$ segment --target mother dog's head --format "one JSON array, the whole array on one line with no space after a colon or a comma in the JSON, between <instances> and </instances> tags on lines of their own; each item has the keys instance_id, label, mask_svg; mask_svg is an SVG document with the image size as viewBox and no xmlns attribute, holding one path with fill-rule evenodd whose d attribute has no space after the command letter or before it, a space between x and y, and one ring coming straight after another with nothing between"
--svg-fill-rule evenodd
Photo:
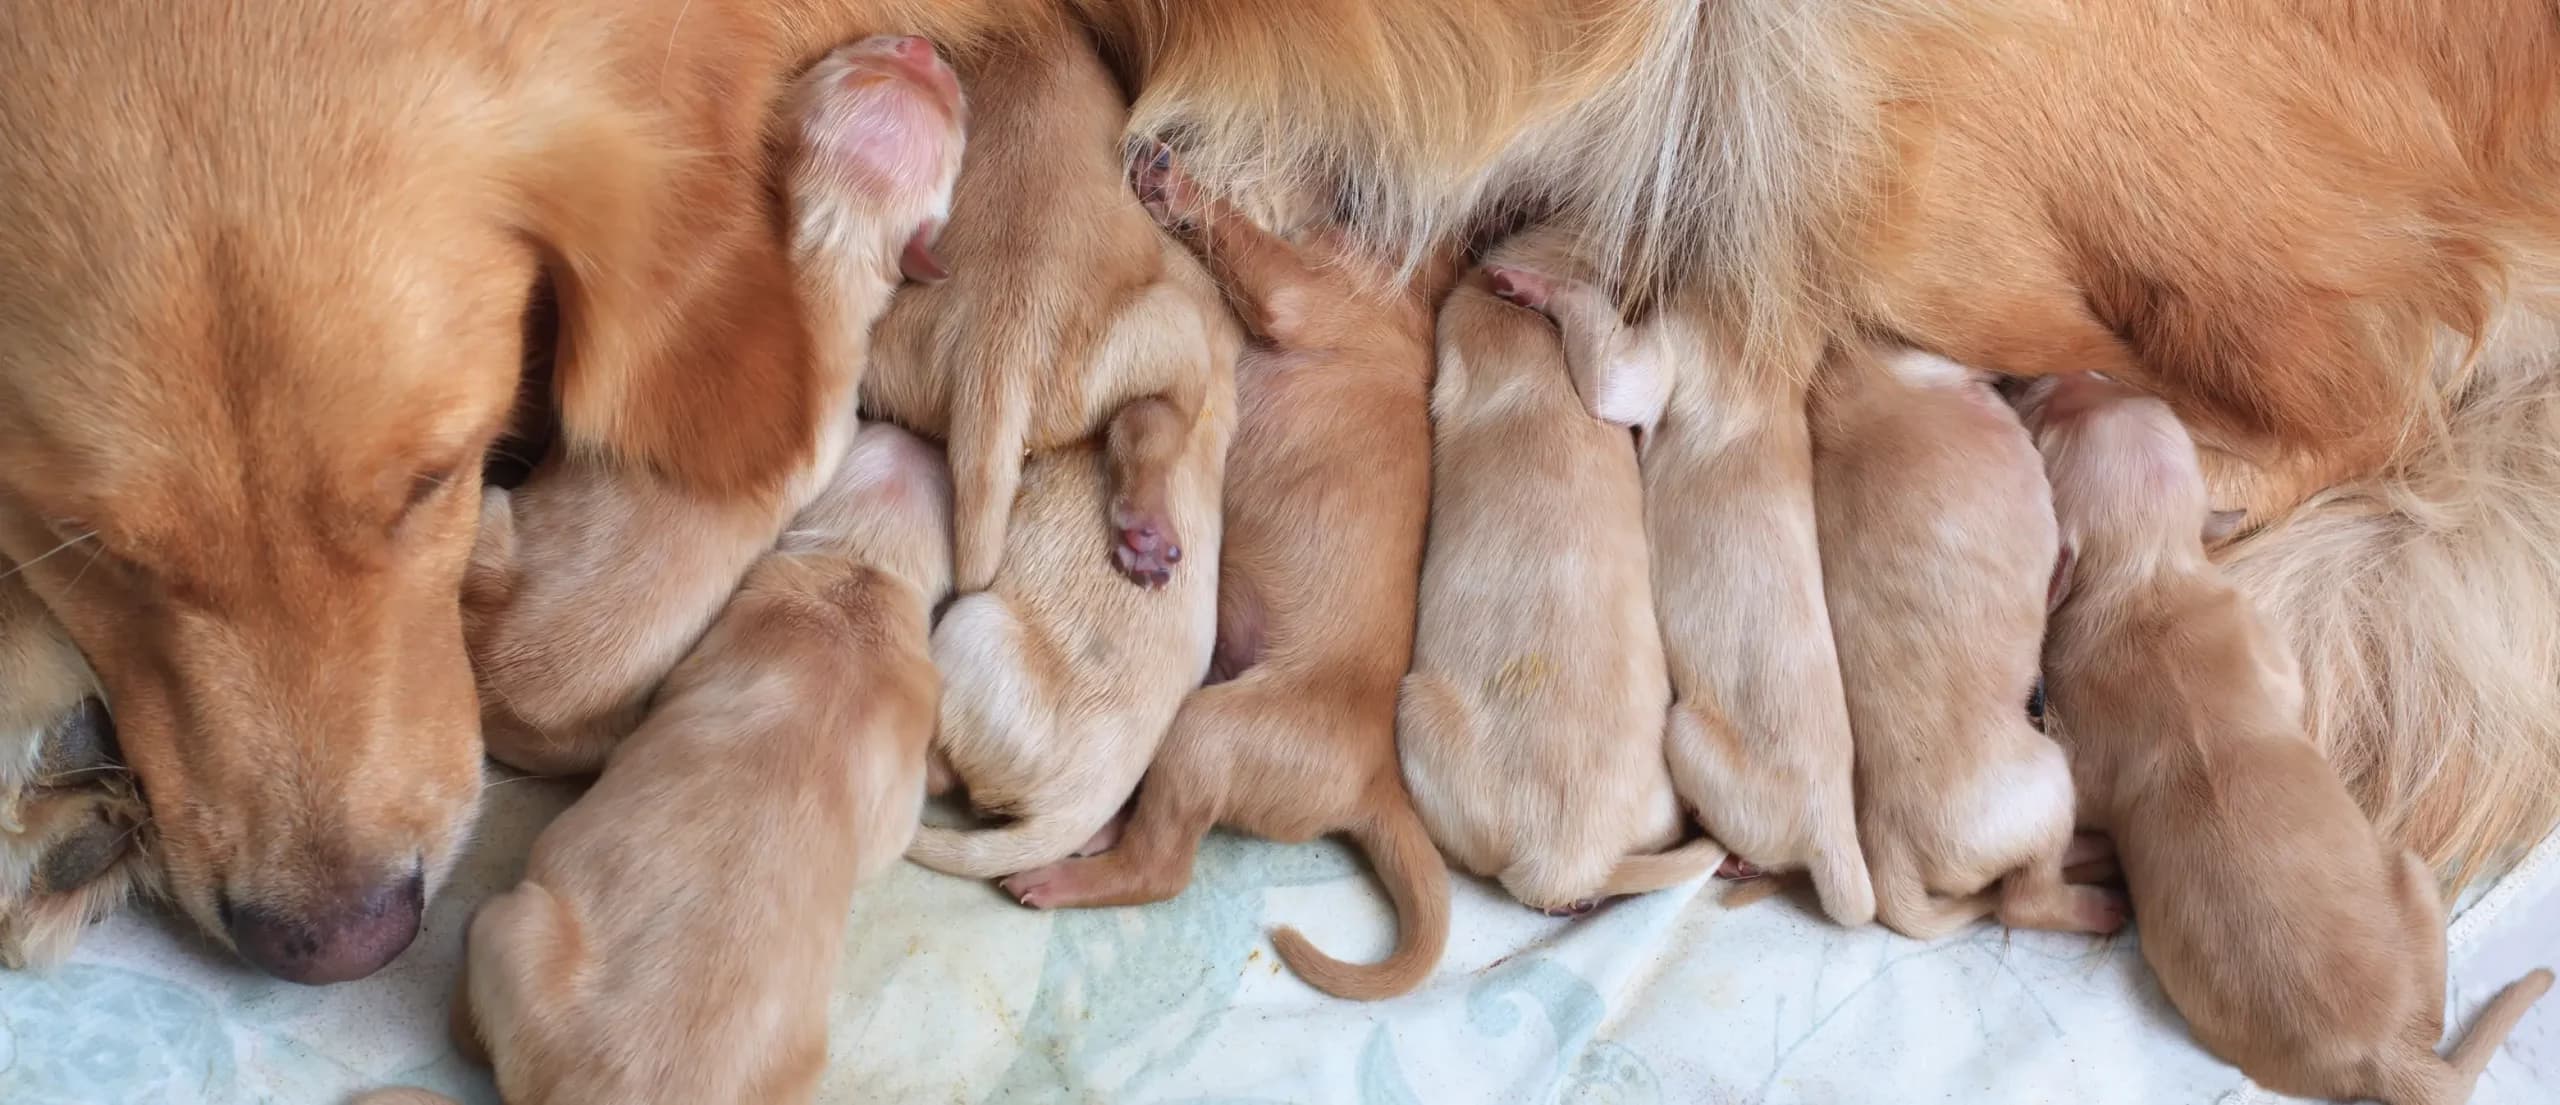
<instances>
[{"instance_id":1,"label":"mother dog's head","mask_svg":"<svg viewBox=\"0 0 2560 1105\"><path fill-rule=\"evenodd\" d=\"M752 173L699 167L703 134L754 131L757 98L712 77L686 84L683 52L646 19L578 18L578 6L7 0L0 39L0 545L93 662L149 801L177 901L203 926L279 977L320 983L368 975L404 949L467 831L479 784L478 711L457 609L457 584L475 531L483 454L509 421L532 291L550 279L566 320L558 390L570 448L613 448L710 493L783 468L799 393L797 323L754 315L789 304ZM616 66L614 43L646 39L646 63ZM709 358L729 387L677 370ZM683 107L740 100L739 116Z\"/></svg>"}]
</instances>

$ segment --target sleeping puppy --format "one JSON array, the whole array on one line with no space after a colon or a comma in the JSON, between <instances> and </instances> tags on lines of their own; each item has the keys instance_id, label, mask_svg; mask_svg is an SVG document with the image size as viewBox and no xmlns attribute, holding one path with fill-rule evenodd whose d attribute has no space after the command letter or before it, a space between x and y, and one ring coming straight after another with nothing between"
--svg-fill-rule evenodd
<instances>
[{"instance_id":1,"label":"sleeping puppy","mask_svg":"<svg viewBox=\"0 0 2560 1105\"><path fill-rule=\"evenodd\" d=\"M949 493L941 459L933 447L889 425L862 427L829 486L755 566L702 640L669 677L645 724L617 748L595 786L536 839L523 883L485 904L471 923L457 1028L488 1050L502 1097L513 1105L606 1102L809 1102L826 1063L826 1014L850 894L900 855L915 829L935 708L936 677L926 650L930 609L948 589Z\"/></svg>"},{"instance_id":2,"label":"sleeping puppy","mask_svg":"<svg viewBox=\"0 0 2560 1105\"><path fill-rule=\"evenodd\" d=\"M823 374L812 399L821 422L818 458L771 496L702 498L665 482L653 471L574 452L547 461L519 491L486 491L480 534L464 584L465 628L480 678L489 755L539 775L590 773L636 720L656 683L717 613L745 566L769 545L781 521L827 481L853 423L855 390L867 361L868 333L902 278L933 281L945 275L931 245L947 216L964 140L965 110L956 78L928 42L912 36L878 36L847 46L818 61L798 83L788 111L799 127L787 183L797 287Z\"/></svg>"},{"instance_id":3,"label":"sleeping puppy","mask_svg":"<svg viewBox=\"0 0 2560 1105\"><path fill-rule=\"evenodd\" d=\"M2122 904L2100 890L2068 886L2061 872L2074 830L2072 783L2062 750L2028 723L2022 708L2034 683L2058 541L2040 463L2017 419L1980 375L1931 355L1850 349L1832 357L1812 406L1816 507L1824 581L1856 748L1857 819L1882 923L1912 939L1932 939L1994 911L2010 926L2109 933L2122 924Z\"/></svg>"},{"instance_id":4,"label":"sleeping puppy","mask_svg":"<svg viewBox=\"0 0 2560 1105\"><path fill-rule=\"evenodd\" d=\"M131 894L156 892L160 871L150 847L148 813L119 757L113 723L100 700L89 692L94 680L81 656L33 594L12 577L15 568L0 561L0 968L50 967L67 956L82 929L124 903Z\"/></svg>"},{"instance_id":5,"label":"sleeping puppy","mask_svg":"<svg viewBox=\"0 0 2560 1105\"><path fill-rule=\"evenodd\" d=\"M2111 833L2136 909L2143 953L2201 1044L2272 1091L2328 1099L2376 1099L2396 1105L2459 1105L2520 1016L2552 985L2549 970L2536 970L2495 997L2447 1062L2434 1051L2444 1026L2445 914L2434 875L2414 854L2385 846L2303 730L2299 661L2206 555L2204 534L2235 519L2208 515L2205 481L2188 434L2164 404L2109 379L2083 374L2038 380L2021 406L2049 468L2069 569L2046 648L2050 723L2071 753L2082 823Z\"/></svg>"},{"instance_id":6,"label":"sleeping puppy","mask_svg":"<svg viewBox=\"0 0 2560 1105\"><path fill-rule=\"evenodd\" d=\"M1217 823L1285 842L1347 832L1368 852L1397 908L1400 930L1396 949L1380 963L1352 966L1327 956L1285 925L1271 934L1279 955L1303 980L1328 994L1368 1000L1406 993L1432 972L1445 948L1449 907L1446 869L1409 797L1396 760L1395 695L1410 655L1430 472L1430 319L1448 266L1437 266L1400 294L1358 284L1377 275L1341 271L1354 257L1333 239L1301 253L1220 204L1202 204L1162 149L1137 174L1150 211L1191 242L1259 343L1237 367L1241 424L1227 471L1212 684L1184 698L1114 850L1019 874L1004 884L1026 906L1045 908L1138 904L1172 898L1188 884L1199 841Z\"/></svg>"},{"instance_id":7,"label":"sleeping puppy","mask_svg":"<svg viewBox=\"0 0 2560 1105\"><path fill-rule=\"evenodd\" d=\"M1585 912L1603 898L1660 889L1714 871L1726 852L1709 838L1663 853L1686 833L1664 758L1664 723L1671 696L1653 604L1635 437L1659 417L1666 383L1658 357L1613 355L1598 337L1615 330L1616 308L1572 257L1570 236L1542 229L1505 243L1442 305L1432 406L1433 448L1430 524L1412 669L1401 687L1398 733L1405 774L1432 835L1457 867L1493 878L1530 907L1558 914ZM1569 356L1561 334L1574 334L1583 348Z\"/></svg>"},{"instance_id":8,"label":"sleeping puppy","mask_svg":"<svg viewBox=\"0 0 2560 1105\"><path fill-rule=\"evenodd\" d=\"M962 594L988 589L1001 563L1026 459L1102 437L1110 470L1107 531L1060 535L1150 589L1165 586L1183 557L1208 551L1170 516L1170 473L1186 450L1210 385L1208 365L1189 345L1155 343L1160 332L1192 328L1197 305L1172 269L1189 265L1129 197L1121 137L1128 103L1082 32L1061 22L984 48L961 59L981 120L953 207L956 224L943 247L965 267L990 269L986 278L916 292L878 328L878 359L861 384L865 412L945 439L955 480L956 584Z\"/></svg>"},{"instance_id":9,"label":"sleeping puppy","mask_svg":"<svg viewBox=\"0 0 2560 1105\"><path fill-rule=\"evenodd\" d=\"M1069 279L1047 258L956 228L949 240L958 274L928 294L904 297L881 327L884 371L908 351L892 352L891 334L919 334L929 317L952 311L991 319L1004 311L1074 309L1043 324L1082 335L1099 380L1123 376L1117 362L1138 360L1205 377L1205 397L1187 421L1163 482L1169 532L1179 532L1194 566L1155 588L1131 588L1091 541L1096 526L1127 487L1120 431L1035 455L1025 462L993 587L958 597L937 625L932 648L946 683L935 749L935 793L957 781L976 810L1013 819L999 828L920 830L908 857L939 872L984 878L1011 875L1065 859L1102 832L1136 789L1184 698L1206 675L1216 634L1222 488L1229 442L1236 424L1234 372L1242 337L1213 283L1195 260L1156 227L1123 177L1116 190L1058 218L1088 231L1087 240L1052 243L1088 258L1071 278L1124 293L1114 300L1026 298L1023 280ZM1086 47L1078 44L1022 59L981 103L1033 107L1014 98L1042 88L1038 112L1053 112L1069 98L1091 102L1109 89ZM1031 152L989 152L987 164L1010 156L1056 163L1109 153L1107 132L1070 133L1105 148L1062 152L1053 141ZM1179 405L1143 398L1126 409L1149 419L1177 417ZM954 452L955 504L966 497L965 446ZM1143 310L1112 309L1133 298Z\"/></svg>"},{"instance_id":10,"label":"sleeping puppy","mask_svg":"<svg viewBox=\"0 0 2560 1105\"><path fill-rule=\"evenodd\" d=\"M1823 582L1823 553L1817 540L1813 458L1802 379L1765 368L1750 370L1695 322L1685 305L1671 304L1651 322L1660 356L1676 367L1666 409L1644 452L1645 514L1653 556L1654 597L1675 698L1668 728L1668 759L1676 790L1711 836L1733 850L1732 872L1807 870L1827 915L1845 927L1874 920L1875 900L1853 800L1853 740Z\"/></svg>"}]
</instances>

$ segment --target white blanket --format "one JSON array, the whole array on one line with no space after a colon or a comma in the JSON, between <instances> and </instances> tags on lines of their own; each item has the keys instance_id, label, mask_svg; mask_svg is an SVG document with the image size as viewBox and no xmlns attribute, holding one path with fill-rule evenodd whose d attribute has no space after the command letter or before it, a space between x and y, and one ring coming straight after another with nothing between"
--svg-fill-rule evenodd
<instances>
[{"instance_id":1,"label":"white blanket","mask_svg":"<svg viewBox=\"0 0 2560 1105\"><path fill-rule=\"evenodd\" d=\"M1728 911L1701 885L1622 902L1570 923L1536 916L1474 880L1459 879L1449 958L1418 994L1375 1005L1322 999L1278 967L1263 931L1291 922L1335 954L1364 958L1384 952L1393 925L1379 889L1342 846L1277 846L1220 835L1206 843L1190 890L1173 902L1145 908L1044 914L1019 909L990 887L902 866L860 895L850 920L834 1009L827 1102L1023 1105L1053 1102L1375 1105L1734 1103L2066 1103L2141 1105L2270 1101L2189 1041L2126 937L2104 947L2082 938L1980 927L1926 946L1875 929L1844 933L1784 898ZM386 972L359 983L315 989L271 981L238 965L165 916L127 915L92 931L74 962L47 974L0 974L0 1101L11 1105L335 1105L352 1091L392 1082L427 1085L472 1103L495 1103L488 1077L451 1053L444 1020L468 909L515 877L532 834L575 792L563 784L511 780L492 789L478 846L433 908L421 942ZM2483 895L2475 893L2454 925L2451 1020L2464 1027L2479 1003L2528 967L2560 958L2560 837ZM2481 1083L2480 1105L2560 1103L2560 1000L2535 1009Z\"/></svg>"}]
</instances>

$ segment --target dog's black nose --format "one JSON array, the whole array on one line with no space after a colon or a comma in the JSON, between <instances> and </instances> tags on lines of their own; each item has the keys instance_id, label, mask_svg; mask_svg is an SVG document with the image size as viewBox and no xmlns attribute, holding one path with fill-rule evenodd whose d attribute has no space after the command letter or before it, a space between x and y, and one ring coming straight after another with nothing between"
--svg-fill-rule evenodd
<instances>
[{"instance_id":1,"label":"dog's black nose","mask_svg":"<svg viewBox=\"0 0 2560 1105\"><path fill-rule=\"evenodd\" d=\"M303 984L322 985L364 978L388 964L412 943L420 927L424 901L422 876L414 871L394 881L333 901L325 901L298 917L252 905L233 905L226 896L221 909L222 919L239 953L255 966L278 978Z\"/></svg>"}]
</instances>

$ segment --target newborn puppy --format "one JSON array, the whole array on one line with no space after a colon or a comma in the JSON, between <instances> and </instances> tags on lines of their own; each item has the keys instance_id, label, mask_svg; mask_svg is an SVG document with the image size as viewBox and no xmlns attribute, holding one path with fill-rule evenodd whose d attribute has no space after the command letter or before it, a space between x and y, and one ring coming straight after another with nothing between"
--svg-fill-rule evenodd
<instances>
[{"instance_id":1,"label":"newborn puppy","mask_svg":"<svg viewBox=\"0 0 2560 1105\"><path fill-rule=\"evenodd\" d=\"M1805 387L1784 372L1744 368L1730 360L1678 304L1670 304L1648 325L1673 387L1642 455L1646 525L1653 556L1653 595L1674 696L1666 739L1673 786L1711 836L1733 851L1732 872L1806 870L1829 917L1853 928L1874 920L1876 905L1853 798L1853 739L1824 587Z\"/></svg>"},{"instance_id":2,"label":"newborn puppy","mask_svg":"<svg viewBox=\"0 0 2560 1105\"><path fill-rule=\"evenodd\" d=\"M2062 864L2074 830L2072 784L2062 750L2033 727L2022 711L2035 677L2058 541L2040 460L2016 418L1981 375L1927 354L1846 350L1832 360L1813 405L1816 510L1825 587L1855 744L1857 818L1882 923L1908 937L1930 940L1994 911L2010 926L2109 933L2122 924L2122 903L2104 891L2066 885Z\"/></svg>"},{"instance_id":3,"label":"newborn puppy","mask_svg":"<svg viewBox=\"0 0 2560 1105\"><path fill-rule=\"evenodd\" d=\"M973 261L930 294L904 297L881 332L913 334L920 313L945 310L1001 327L1028 325L1005 312L1072 310L1042 322L1087 334L1095 366L1140 360L1177 376L1200 376L1205 396L1183 420L1162 481L1167 532L1180 532L1194 565L1153 589L1131 588L1092 547L1093 523L1128 491L1123 439L1114 427L1104 444L1071 444L1034 455L1022 468L1020 492L1003 492L1013 511L992 587L957 599L936 627L932 649L946 684L935 751L979 811L1014 819L990 829L922 828L908 856L934 870L974 877L1007 876L1065 859L1102 831L1136 788L1183 700L1207 672L1217 626L1218 572L1221 491L1229 442L1236 424L1234 362L1243 338L1205 271L1153 224L1117 170L1110 196L1085 195L1050 228L1083 227L1085 240L1050 243L1102 264L1074 277L1123 291L1124 299L1047 299L1034 292L1066 277L1040 249L954 232L955 255ZM1056 166L1110 153L1114 135L1089 116L1109 87L1087 47L1079 42L1018 61L988 99L1017 108L1017 121L1054 117L1063 104L1077 103L1075 127L989 156ZM967 449L954 440L955 532L966 526ZM1143 400L1131 406L1171 418L1181 405ZM1036 190L1004 201L1048 203L1055 193ZM993 198L964 184L963 204L973 196L999 210ZM937 764L936 793L949 782Z\"/></svg>"},{"instance_id":4,"label":"newborn puppy","mask_svg":"<svg viewBox=\"0 0 2560 1105\"><path fill-rule=\"evenodd\" d=\"M801 476L775 495L703 499L678 492L652 475L570 452L545 462L519 491L486 491L480 534L464 584L465 631L480 680L489 755L537 774L591 773L642 712L651 690L721 608L744 569L769 546L782 523L828 481L853 427L855 389L864 369L868 333L903 276L926 281L944 275L931 243L945 221L963 144L964 109L955 77L929 44L917 37L866 38L824 57L800 80L789 103L798 141L786 174L795 269L820 377L810 412L814 450Z\"/></svg>"},{"instance_id":5,"label":"newborn puppy","mask_svg":"<svg viewBox=\"0 0 2560 1105\"><path fill-rule=\"evenodd\" d=\"M52 966L67 957L81 931L138 892L156 892L160 875L149 848L147 810L118 758L113 723L95 692L87 664L34 594L11 576L12 567L0 561L0 969Z\"/></svg>"},{"instance_id":6,"label":"newborn puppy","mask_svg":"<svg viewBox=\"0 0 2560 1105\"><path fill-rule=\"evenodd\" d=\"M2166 406L2113 381L2082 375L2038 380L2022 404L2049 470L2070 570L2046 648L2050 724L2071 752L2082 822L2111 833L2134 902L2144 956L2202 1045L2275 1092L2325 1099L2377 1099L2397 1105L2458 1105L2519 1018L2551 985L2551 972L2539 969L2497 995L2447 1063L2434 1050L2444 1028L2445 914L2434 876L2414 854L2384 845L2305 733L2296 657L2205 555L2208 504L2194 445Z\"/></svg>"},{"instance_id":7,"label":"newborn puppy","mask_svg":"<svg viewBox=\"0 0 2560 1105\"><path fill-rule=\"evenodd\" d=\"M1062 24L1026 38L1007 38L962 61L980 122L954 204L954 225L943 245L958 267L983 276L908 294L879 326L876 363L861 385L864 411L946 440L955 481L956 584L962 594L989 588L1009 546L1007 529L1027 459L1103 437L1109 467L1108 504L1087 527L1056 536L1149 588L1165 586L1182 558L1210 551L1171 515L1172 470L1186 450L1211 385L1209 367L1192 346L1157 342L1169 330L1196 329L1187 257L1153 225L1128 193L1121 139L1128 103L1082 31Z\"/></svg>"},{"instance_id":8,"label":"newborn puppy","mask_svg":"<svg viewBox=\"0 0 2560 1105\"><path fill-rule=\"evenodd\" d=\"M1430 519L1413 664L1402 686L1398 732L1405 774L1432 835L1458 868L1497 879L1518 901L1551 913L1581 912L1605 897L1651 891L1712 872L1726 853L1710 838L1662 854L1686 829L1664 759L1664 727L1670 692L1653 605L1634 430L1659 417L1664 391L1659 358L1612 355L1599 336L1616 329L1616 309L1571 256L1569 236L1542 229L1505 243L1442 306L1431 409L1434 435ZM1574 335L1583 354L1577 366L1562 335Z\"/></svg>"},{"instance_id":9,"label":"newborn puppy","mask_svg":"<svg viewBox=\"0 0 2560 1105\"><path fill-rule=\"evenodd\" d=\"M670 675L646 722L615 750L595 786L536 839L523 883L484 905L468 929L466 984L456 1019L491 1055L501 1094L511 1104L609 1102L809 1102L826 1063L826 1010L851 892L899 856L916 828L937 691L926 642L931 606L948 590L948 487L937 451L893 426L862 428L829 486L753 568L705 637Z\"/></svg>"},{"instance_id":10,"label":"newborn puppy","mask_svg":"<svg viewBox=\"0 0 2560 1105\"><path fill-rule=\"evenodd\" d=\"M1446 868L1414 810L1396 761L1395 695L1412 647L1414 605L1430 476L1429 388L1431 307L1446 279L1444 265L1401 294L1378 292L1328 268L1352 257L1336 240L1299 253L1224 206L1199 203L1162 151L1138 175L1151 209L1189 239L1261 343L1237 367L1242 422L1227 472L1224 545L1218 565L1216 676L1231 676L1184 699L1114 850L1017 875L1004 885L1026 905L1040 908L1135 904L1173 898L1188 884L1199 840L1216 823L1291 843L1346 831L1369 853L1397 908L1401 929L1396 951L1376 965L1347 965L1317 950L1292 928L1272 933L1277 952L1309 985L1338 996L1375 1000L1409 991L1434 969L1445 947L1449 911Z\"/></svg>"}]
</instances>

